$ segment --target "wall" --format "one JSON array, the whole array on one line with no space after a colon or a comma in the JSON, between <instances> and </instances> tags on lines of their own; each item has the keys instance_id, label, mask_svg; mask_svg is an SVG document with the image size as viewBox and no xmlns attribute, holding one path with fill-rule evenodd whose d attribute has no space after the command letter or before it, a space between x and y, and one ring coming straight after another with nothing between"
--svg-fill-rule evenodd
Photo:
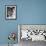
<instances>
[{"instance_id":1,"label":"wall","mask_svg":"<svg viewBox=\"0 0 46 46\"><path fill-rule=\"evenodd\" d=\"M9 32L14 32L15 30L16 34L18 32L17 27L18 24L46 24L46 0L0 0L0 44L7 44L8 42L7 35L8 37ZM5 20L5 5L11 5L9 4L14 5L14 3L17 7L17 19L15 20ZM17 39L16 42L17 44Z\"/></svg>"}]
</instances>

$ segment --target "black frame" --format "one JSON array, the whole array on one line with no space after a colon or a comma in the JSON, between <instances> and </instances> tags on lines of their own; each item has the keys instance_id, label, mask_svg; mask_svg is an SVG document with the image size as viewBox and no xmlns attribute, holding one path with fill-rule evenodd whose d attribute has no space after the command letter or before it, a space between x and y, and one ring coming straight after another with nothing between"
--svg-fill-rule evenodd
<instances>
[{"instance_id":1,"label":"black frame","mask_svg":"<svg viewBox=\"0 0 46 46\"><path fill-rule=\"evenodd\" d=\"M5 5L5 19L7 20L16 20L17 18L17 8L16 7L18 6L14 5ZM15 9L16 15L15 13L15 18L13 18L9 19L7 16L7 7L15 7Z\"/></svg>"}]
</instances>

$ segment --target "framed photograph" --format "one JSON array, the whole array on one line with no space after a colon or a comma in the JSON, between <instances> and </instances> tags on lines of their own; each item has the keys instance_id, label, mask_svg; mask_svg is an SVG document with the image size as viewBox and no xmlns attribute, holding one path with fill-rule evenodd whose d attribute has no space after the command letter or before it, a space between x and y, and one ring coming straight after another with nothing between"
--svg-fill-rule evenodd
<instances>
[{"instance_id":1,"label":"framed photograph","mask_svg":"<svg viewBox=\"0 0 46 46\"><path fill-rule=\"evenodd\" d=\"M28 41L26 40L30 41L28 40L35 41L46 41L46 24L19 24L18 27L18 42L19 42L24 43L24 40ZM22 45L24 46L24 44ZM22 41L23 41L23 42L22 42Z\"/></svg>"},{"instance_id":2,"label":"framed photograph","mask_svg":"<svg viewBox=\"0 0 46 46\"><path fill-rule=\"evenodd\" d=\"M6 16L5 17L6 19L11 20L16 19L16 5L5 5L5 9L6 11L5 12Z\"/></svg>"}]
</instances>

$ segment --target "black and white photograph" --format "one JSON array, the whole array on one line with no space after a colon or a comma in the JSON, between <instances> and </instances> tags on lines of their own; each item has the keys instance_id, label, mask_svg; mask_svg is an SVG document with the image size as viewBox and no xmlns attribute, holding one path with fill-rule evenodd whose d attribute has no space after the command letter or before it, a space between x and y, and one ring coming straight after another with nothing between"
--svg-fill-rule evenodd
<instances>
[{"instance_id":1,"label":"black and white photograph","mask_svg":"<svg viewBox=\"0 0 46 46\"><path fill-rule=\"evenodd\" d=\"M46 43L46 25L41 25L37 24L39 25L35 24L37 25L33 24L19 24L18 27L18 40L20 44L20 46L29 46L33 45L34 46L34 44L38 45L37 44L39 45L43 45L43 43Z\"/></svg>"},{"instance_id":2,"label":"black and white photograph","mask_svg":"<svg viewBox=\"0 0 46 46\"><path fill-rule=\"evenodd\" d=\"M8 20L12 19L10 20L15 19L16 19L16 5L8 5L4 6L7 8L5 8L6 12L5 10L6 15L6 19L10 19Z\"/></svg>"}]
</instances>

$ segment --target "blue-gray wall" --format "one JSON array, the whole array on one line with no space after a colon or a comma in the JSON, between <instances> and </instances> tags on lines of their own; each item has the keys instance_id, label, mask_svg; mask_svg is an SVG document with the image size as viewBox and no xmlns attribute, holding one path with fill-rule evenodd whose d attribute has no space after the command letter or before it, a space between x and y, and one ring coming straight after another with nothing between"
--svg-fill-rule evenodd
<instances>
[{"instance_id":1,"label":"blue-gray wall","mask_svg":"<svg viewBox=\"0 0 46 46\"><path fill-rule=\"evenodd\" d=\"M3 43L8 43L8 39L7 39L9 32L16 32L17 33L18 32L17 27L18 24L46 24L46 0L0 0L0 44ZM5 20L5 5L16 5L17 7L17 19L15 20ZM16 41L17 43L17 40Z\"/></svg>"}]
</instances>

